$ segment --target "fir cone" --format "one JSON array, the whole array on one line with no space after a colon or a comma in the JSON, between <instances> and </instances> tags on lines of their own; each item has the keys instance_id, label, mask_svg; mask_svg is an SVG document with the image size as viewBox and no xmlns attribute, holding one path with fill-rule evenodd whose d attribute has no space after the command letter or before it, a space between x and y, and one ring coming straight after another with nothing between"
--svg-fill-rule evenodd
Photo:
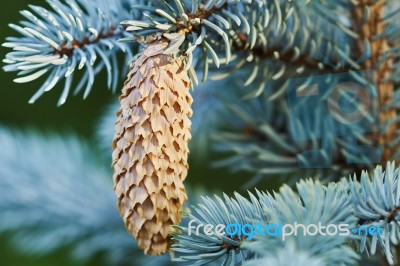
<instances>
[{"instance_id":1,"label":"fir cone","mask_svg":"<svg viewBox=\"0 0 400 266\"><path fill-rule=\"evenodd\" d=\"M163 39L150 44L136 57L123 89L120 99L121 107L117 113L116 132L113 143L114 188L118 197L118 208L128 230L136 239L140 248L147 254L158 255L166 252L170 244L169 233L174 231L171 225L180 223L181 215L179 211L187 198L186 192L183 182L187 174L188 143L191 137L191 123L189 118L192 114L191 104L192 100L189 90L191 83L184 66L182 59L163 54L169 43Z\"/></svg>"}]
</instances>

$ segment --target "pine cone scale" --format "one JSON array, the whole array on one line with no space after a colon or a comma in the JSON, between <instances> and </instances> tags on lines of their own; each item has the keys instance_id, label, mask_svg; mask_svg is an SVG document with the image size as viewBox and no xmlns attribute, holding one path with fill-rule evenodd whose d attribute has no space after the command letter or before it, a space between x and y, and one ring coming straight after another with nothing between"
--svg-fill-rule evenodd
<instances>
[{"instance_id":1,"label":"pine cone scale","mask_svg":"<svg viewBox=\"0 0 400 266\"><path fill-rule=\"evenodd\" d=\"M162 54L168 45L167 41L161 40L147 46L136 58L124 87L120 98L121 108L117 113L116 132L113 144L113 158L115 189L118 196L118 208L127 228L137 240L139 245L146 254L157 255L166 252L170 244L169 233L174 231L171 225L180 223L181 217L179 211L187 198L183 182L187 174L188 141L190 140L190 117L192 113L191 107L192 99L189 92L191 84L183 63L182 59Z\"/></svg>"}]
</instances>

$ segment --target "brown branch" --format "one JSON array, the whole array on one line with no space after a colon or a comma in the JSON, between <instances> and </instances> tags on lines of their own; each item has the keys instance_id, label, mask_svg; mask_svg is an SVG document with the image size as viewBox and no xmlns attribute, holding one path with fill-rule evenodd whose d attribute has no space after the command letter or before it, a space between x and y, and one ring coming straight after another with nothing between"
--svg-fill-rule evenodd
<instances>
[{"instance_id":1,"label":"brown branch","mask_svg":"<svg viewBox=\"0 0 400 266\"><path fill-rule=\"evenodd\" d=\"M358 53L361 55L363 51L363 44L365 40L369 41L371 45L372 56L361 65L365 69L375 69L376 81L380 109L379 122L382 127L388 122L394 120L397 116L396 110L393 108L386 109L385 107L392 101L394 89L394 83L385 81L392 74L391 67L393 64L393 58L388 58L385 63L379 64L379 58L391 48L386 38L375 39L374 37L382 33L386 26L382 19L383 17L383 8L385 1L363 0L359 0L359 2L351 7L351 11L353 23L353 30L359 34L359 40L356 47ZM392 124L383 134L379 133L374 135L374 142L382 147L382 154L381 163L391 160L398 147L391 147L389 144L395 140L397 128L396 124ZM394 219L399 210L399 207L392 211L388 222ZM370 7L370 16L368 21L364 21L366 7ZM381 265L389 265L385 257L381 256ZM400 251L400 246L396 245L397 258ZM398 260L396 265L399 265Z\"/></svg>"},{"instance_id":2,"label":"brown branch","mask_svg":"<svg viewBox=\"0 0 400 266\"><path fill-rule=\"evenodd\" d=\"M66 44L61 45L61 49L59 50L54 50L54 54L64 56L62 55L66 55L70 58L73 54L75 49L79 49L82 48L87 45L98 43L100 40L105 39L111 38L116 36L115 31L115 30L111 28L108 32L104 33L100 33L96 39L92 41L90 41L89 37L86 37L82 40L75 40L69 48Z\"/></svg>"},{"instance_id":3,"label":"brown branch","mask_svg":"<svg viewBox=\"0 0 400 266\"><path fill-rule=\"evenodd\" d=\"M195 30L197 26L192 24L191 20L198 19L202 20L203 19L207 19L215 13L216 13L224 8L228 5L226 2L225 4L218 8L214 7L210 10L209 11L205 10L205 4L200 5L198 10L195 14L191 13L187 14L189 19L188 20L187 25L185 25L182 18L178 17L176 20L176 26L178 30L176 30L180 33L187 34Z\"/></svg>"},{"instance_id":4,"label":"brown branch","mask_svg":"<svg viewBox=\"0 0 400 266\"><path fill-rule=\"evenodd\" d=\"M345 63L336 61L331 62L331 64L326 64L319 59L310 57L309 54L305 53L296 56L296 53L294 49L289 49L282 53L281 51L281 47L269 47L266 49L262 46L257 46L251 49L247 46L247 40L248 36L244 33L239 33L236 42L234 42L232 48L236 51L247 51L262 60L271 59L275 60L275 61L297 67L305 67L307 70L314 71L319 74L327 74L346 73L355 68L349 63ZM326 42L333 44L332 40L323 37ZM279 54L279 58L275 58L275 54L277 51ZM321 70L320 65L322 63L323 68Z\"/></svg>"},{"instance_id":5,"label":"brown branch","mask_svg":"<svg viewBox=\"0 0 400 266\"><path fill-rule=\"evenodd\" d=\"M394 84L385 80L392 75L391 67L394 59L390 58L383 63L379 65L378 62L382 55L390 49L390 45L385 37L377 39L375 37L381 34L384 30L386 25L382 20L383 14L383 6L385 1L363 0L359 0L357 4L352 5L351 10L353 25L353 30L359 34L359 40L356 46L357 52L360 56L363 53L364 41L368 40L371 45L372 56L360 65L365 69L375 69L376 80L380 110L380 125L382 126L396 118L397 114L394 108L387 109L386 106L392 101L394 88ZM381 163L392 160L394 154L398 147L391 147L390 143L394 141L396 137L396 125L392 124L383 134L377 133L374 138L374 142L382 147L382 154ZM364 21L366 7L370 8L370 16L368 21Z\"/></svg>"}]
</instances>

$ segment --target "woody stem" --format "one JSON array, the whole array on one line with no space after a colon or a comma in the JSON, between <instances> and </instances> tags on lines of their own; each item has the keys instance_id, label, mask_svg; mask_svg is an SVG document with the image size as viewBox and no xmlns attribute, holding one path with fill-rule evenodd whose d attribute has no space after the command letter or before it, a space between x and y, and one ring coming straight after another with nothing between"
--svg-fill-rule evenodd
<instances>
[{"instance_id":1,"label":"woody stem","mask_svg":"<svg viewBox=\"0 0 400 266\"><path fill-rule=\"evenodd\" d=\"M372 55L360 65L364 69L374 69L380 109L379 118L380 128L382 128L396 118L397 114L395 108L387 108L388 104L393 100L394 83L386 81L392 74L391 66L393 65L393 59L389 58L380 64L379 59L389 50L390 45L386 38L376 38L376 36L380 36L383 32L385 28L385 24L383 20L383 7L385 1L365 0L359 0L357 3L352 5L351 9L353 29L359 36L356 46L357 52L362 55L365 40L368 40L371 46ZM395 139L397 128L396 124L392 123L384 131L377 134L374 139L375 143L381 147L382 151L381 163L392 160L397 147L390 146ZM366 13L369 8L369 19L366 19Z\"/></svg>"}]
</instances>

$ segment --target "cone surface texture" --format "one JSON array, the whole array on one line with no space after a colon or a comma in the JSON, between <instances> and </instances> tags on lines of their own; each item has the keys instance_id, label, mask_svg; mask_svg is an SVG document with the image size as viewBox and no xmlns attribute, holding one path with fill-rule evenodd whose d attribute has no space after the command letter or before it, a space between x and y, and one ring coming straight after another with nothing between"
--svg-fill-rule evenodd
<instances>
[{"instance_id":1,"label":"cone surface texture","mask_svg":"<svg viewBox=\"0 0 400 266\"><path fill-rule=\"evenodd\" d=\"M117 113L116 132L113 143L114 188L118 197L118 209L124 220L126 228L136 239L140 248L147 254L158 255L166 252L170 245L169 233L175 232L171 225L180 223L181 217L179 211L187 198L186 192L183 182L187 174L188 143L191 137L190 131L191 127L190 118L192 114L191 104L192 98L189 91L191 83L181 58L163 54L169 43L162 39L149 45L136 57L124 86L120 99L121 107Z\"/></svg>"}]
</instances>

